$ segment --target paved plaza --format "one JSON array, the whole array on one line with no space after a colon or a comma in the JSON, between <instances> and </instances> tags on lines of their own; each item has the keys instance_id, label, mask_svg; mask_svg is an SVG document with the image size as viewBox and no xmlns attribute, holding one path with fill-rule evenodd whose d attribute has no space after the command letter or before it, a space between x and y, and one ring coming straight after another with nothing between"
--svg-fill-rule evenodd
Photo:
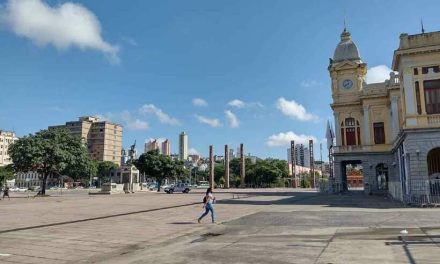
<instances>
[{"instance_id":1,"label":"paved plaza","mask_svg":"<svg viewBox=\"0 0 440 264\"><path fill-rule=\"evenodd\" d=\"M216 207L219 222L213 225L208 218L200 225L195 220L202 211L201 205L202 191L185 194L168 195L163 193L147 192L106 196L102 195L88 195L86 191L52 193L53 197L29 199L23 194L12 194L12 200L0 200L0 263L374 263L437 263L440 258L440 210L436 208L406 208L383 197L367 196L354 192L343 195L320 195L312 191L285 189L264 190L221 190L216 193L218 200ZM404 228L409 234L400 234Z\"/></svg>"}]
</instances>

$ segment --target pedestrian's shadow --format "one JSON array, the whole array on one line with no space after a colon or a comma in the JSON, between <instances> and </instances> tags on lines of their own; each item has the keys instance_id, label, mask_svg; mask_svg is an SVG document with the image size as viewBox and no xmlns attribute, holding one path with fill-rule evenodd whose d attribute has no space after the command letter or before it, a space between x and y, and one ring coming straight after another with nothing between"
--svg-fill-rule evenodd
<instances>
[{"instance_id":1,"label":"pedestrian's shadow","mask_svg":"<svg viewBox=\"0 0 440 264\"><path fill-rule=\"evenodd\" d=\"M169 224L182 225L189 225L196 224L196 222L173 222Z\"/></svg>"}]
</instances>

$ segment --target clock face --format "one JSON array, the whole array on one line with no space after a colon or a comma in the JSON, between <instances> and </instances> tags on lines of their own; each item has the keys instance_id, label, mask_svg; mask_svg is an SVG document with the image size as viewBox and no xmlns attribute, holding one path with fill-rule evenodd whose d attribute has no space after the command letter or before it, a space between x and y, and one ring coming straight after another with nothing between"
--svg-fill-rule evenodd
<instances>
[{"instance_id":1,"label":"clock face","mask_svg":"<svg viewBox=\"0 0 440 264\"><path fill-rule=\"evenodd\" d=\"M352 88L353 84L352 80L347 79L343 81L342 84L343 88L348 90Z\"/></svg>"}]
</instances>

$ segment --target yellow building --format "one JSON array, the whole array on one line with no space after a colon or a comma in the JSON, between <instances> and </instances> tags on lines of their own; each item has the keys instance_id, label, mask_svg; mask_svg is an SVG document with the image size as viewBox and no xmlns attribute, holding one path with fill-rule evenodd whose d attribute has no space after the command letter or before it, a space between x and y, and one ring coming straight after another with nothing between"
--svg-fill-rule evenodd
<instances>
[{"instance_id":1,"label":"yellow building","mask_svg":"<svg viewBox=\"0 0 440 264\"><path fill-rule=\"evenodd\" d=\"M366 84L365 79L367 72L367 64L362 61L359 51L349 32L345 28L328 67L332 83L331 87L333 101L331 105L334 113L336 141L336 145L333 150L335 181L341 184L343 190L347 188L346 166L360 164L363 170L365 192L388 192L390 184L401 188L403 193L411 193L411 180L428 180L440 174L440 32L425 33L413 35L401 34L399 48L394 52L393 63L393 70L390 74L390 79L382 83Z\"/></svg>"},{"instance_id":2,"label":"yellow building","mask_svg":"<svg viewBox=\"0 0 440 264\"><path fill-rule=\"evenodd\" d=\"M90 155L91 154L92 158L98 161L109 161L113 162L119 166L121 165L122 149L122 135L123 131L121 125L105 121L101 121L96 117L86 116L84 117L80 117L78 121L72 121L68 122L64 125L58 126L52 126L48 129L61 128L66 128L70 130L72 134L79 137L84 140L87 144Z\"/></svg>"}]
</instances>

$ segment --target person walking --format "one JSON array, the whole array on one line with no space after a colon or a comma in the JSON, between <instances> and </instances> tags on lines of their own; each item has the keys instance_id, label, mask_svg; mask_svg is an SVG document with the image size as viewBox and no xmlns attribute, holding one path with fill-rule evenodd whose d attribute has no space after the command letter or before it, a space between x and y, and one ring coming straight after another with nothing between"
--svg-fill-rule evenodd
<instances>
[{"instance_id":1,"label":"person walking","mask_svg":"<svg viewBox=\"0 0 440 264\"><path fill-rule=\"evenodd\" d=\"M3 200L5 197L6 195L10 201L9 191L9 187L5 187L3 195Z\"/></svg>"},{"instance_id":2,"label":"person walking","mask_svg":"<svg viewBox=\"0 0 440 264\"><path fill-rule=\"evenodd\" d=\"M198 219L198 223L201 223L201 221L210 211L211 213L212 224L213 223L215 223L215 214L213 204L215 200L215 196L214 198L212 191L212 188L208 188L205 196L203 200L204 204L203 207L205 210L205 211Z\"/></svg>"}]
</instances>

